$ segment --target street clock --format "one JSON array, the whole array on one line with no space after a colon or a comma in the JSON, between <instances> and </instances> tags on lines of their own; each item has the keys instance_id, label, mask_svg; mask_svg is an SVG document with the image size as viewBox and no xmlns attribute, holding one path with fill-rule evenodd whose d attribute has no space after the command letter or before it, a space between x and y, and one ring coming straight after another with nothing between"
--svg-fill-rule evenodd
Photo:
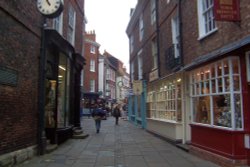
<instances>
[{"instance_id":1,"label":"street clock","mask_svg":"<svg viewBox=\"0 0 250 167\"><path fill-rule=\"evenodd\" d=\"M59 16L63 10L63 4L62 0L37 0L37 7L40 13L46 17L49 18L54 18Z\"/></svg>"}]
</instances>

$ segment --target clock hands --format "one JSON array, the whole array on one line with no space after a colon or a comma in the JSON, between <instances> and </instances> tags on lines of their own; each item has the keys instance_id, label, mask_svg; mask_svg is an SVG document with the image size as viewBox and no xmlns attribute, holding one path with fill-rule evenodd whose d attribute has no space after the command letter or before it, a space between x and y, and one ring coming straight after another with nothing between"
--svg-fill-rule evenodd
<instances>
[{"instance_id":1,"label":"clock hands","mask_svg":"<svg viewBox=\"0 0 250 167\"><path fill-rule=\"evenodd\" d=\"M46 0L46 2L47 2L49 6L51 6L51 2L50 4L49 0Z\"/></svg>"}]
</instances>

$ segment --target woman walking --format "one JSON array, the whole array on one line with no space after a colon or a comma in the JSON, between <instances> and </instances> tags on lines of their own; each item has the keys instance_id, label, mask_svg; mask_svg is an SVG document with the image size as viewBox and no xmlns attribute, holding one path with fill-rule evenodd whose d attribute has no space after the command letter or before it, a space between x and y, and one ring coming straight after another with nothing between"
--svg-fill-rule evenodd
<instances>
[{"instance_id":1,"label":"woman walking","mask_svg":"<svg viewBox=\"0 0 250 167\"><path fill-rule=\"evenodd\" d=\"M101 125L101 121L103 117L105 114L101 107L99 107L99 109L97 104L95 104L94 109L92 113L92 116L95 121L96 131L96 133L99 133L100 131Z\"/></svg>"},{"instance_id":2,"label":"woman walking","mask_svg":"<svg viewBox=\"0 0 250 167\"><path fill-rule=\"evenodd\" d=\"M116 105L113 111L113 116L114 116L116 120L115 124L118 125L119 117L121 116L120 105L118 105L120 104Z\"/></svg>"}]
</instances>

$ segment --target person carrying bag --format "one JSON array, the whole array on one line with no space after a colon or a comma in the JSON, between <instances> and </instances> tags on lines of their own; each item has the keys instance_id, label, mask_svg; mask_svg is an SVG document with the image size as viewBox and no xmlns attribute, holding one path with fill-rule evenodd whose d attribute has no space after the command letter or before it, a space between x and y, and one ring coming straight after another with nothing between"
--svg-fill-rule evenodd
<instances>
[{"instance_id":1,"label":"person carrying bag","mask_svg":"<svg viewBox=\"0 0 250 167\"><path fill-rule=\"evenodd\" d=\"M105 114L103 110L102 110L100 106L99 109L97 104L95 104L94 111L93 109L92 116L95 122L96 129L96 133L99 133L100 131L101 125L101 121Z\"/></svg>"}]
</instances>

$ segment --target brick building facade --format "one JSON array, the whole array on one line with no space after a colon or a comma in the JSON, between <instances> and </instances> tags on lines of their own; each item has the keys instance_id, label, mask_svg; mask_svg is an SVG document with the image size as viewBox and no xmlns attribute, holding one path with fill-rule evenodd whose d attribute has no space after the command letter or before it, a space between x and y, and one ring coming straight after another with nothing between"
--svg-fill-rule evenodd
<instances>
[{"instance_id":1,"label":"brick building facade","mask_svg":"<svg viewBox=\"0 0 250 167\"><path fill-rule=\"evenodd\" d=\"M0 132L1 136L0 147L0 155L34 146L37 144L38 118L37 116L38 112L38 85L39 59L38 59L40 52L40 30L41 18L36 8L36 3L29 1L22 2L2 1L0 3L0 20L1 24L0 29L1 38L0 45L1 48L0 55L0 115L2 120L0 124Z\"/></svg>"},{"instance_id":2,"label":"brick building facade","mask_svg":"<svg viewBox=\"0 0 250 167\"><path fill-rule=\"evenodd\" d=\"M72 127L80 127L80 78L84 60L82 56L82 49L84 25L84 0L78 1L64 1L64 12L58 17L54 19L46 19L44 25L44 19L37 9L35 1L0 1L0 8L1 23L0 32L2 39L0 43L0 112L1 118L5 121L1 121L0 126L1 141L0 142L0 166L9 166L20 162L30 157L35 154L42 154L45 152L46 140L50 141L50 144L59 144L72 135ZM40 42L44 39L44 43Z\"/></svg>"},{"instance_id":3,"label":"brick building facade","mask_svg":"<svg viewBox=\"0 0 250 167\"><path fill-rule=\"evenodd\" d=\"M146 112L140 109L136 109L136 99L144 99L144 92L140 95L131 96L132 108L132 112L136 111L139 113L132 113L136 118L138 125L143 118L143 113L146 113L147 130L164 137L175 143L191 144L191 152L217 162L223 166L231 166L239 164L249 163L249 140L249 64L249 22L248 11L250 6L249 2L245 0L239 1L227 0L226 9L236 9L239 2L240 22L230 21L218 21L214 19L215 4L226 5L219 1L202 0L198 1L175 0L163 1L151 0L139 1L133 12L127 28L127 33L130 40L130 48L131 80L145 80L147 84L147 103Z\"/></svg>"},{"instance_id":4,"label":"brick building facade","mask_svg":"<svg viewBox=\"0 0 250 167\"><path fill-rule=\"evenodd\" d=\"M97 93L98 91L98 65L99 51L100 43L99 45L96 41L96 36L95 31L85 32L84 54L85 53L86 64L84 68L84 92L93 92Z\"/></svg>"}]
</instances>

